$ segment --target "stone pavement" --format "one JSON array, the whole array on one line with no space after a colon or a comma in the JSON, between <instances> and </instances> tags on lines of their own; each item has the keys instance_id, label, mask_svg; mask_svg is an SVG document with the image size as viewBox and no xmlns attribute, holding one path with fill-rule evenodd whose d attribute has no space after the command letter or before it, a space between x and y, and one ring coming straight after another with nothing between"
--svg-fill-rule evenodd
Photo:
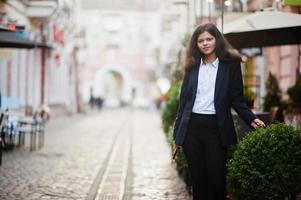
<instances>
[{"instance_id":1,"label":"stone pavement","mask_svg":"<svg viewBox=\"0 0 301 200\"><path fill-rule=\"evenodd\" d=\"M10 152L5 152L3 156L3 164L0 168L0 200L42 200L46 199L63 200L93 200L115 199L134 200L189 200L190 198L185 189L185 185L179 178L171 162L170 151L160 126L160 117L158 113L139 110L117 109L115 110L102 110L101 112L56 118L50 121L46 127L45 144L43 149L33 152L29 152L28 145L24 148L16 149Z\"/></svg>"}]
</instances>

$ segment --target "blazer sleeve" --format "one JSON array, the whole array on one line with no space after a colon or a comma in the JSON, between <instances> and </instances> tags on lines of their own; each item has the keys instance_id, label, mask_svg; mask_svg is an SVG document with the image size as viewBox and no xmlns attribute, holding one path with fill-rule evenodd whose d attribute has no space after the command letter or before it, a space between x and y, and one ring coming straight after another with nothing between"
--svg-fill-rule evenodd
<instances>
[{"instance_id":1,"label":"blazer sleeve","mask_svg":"<svg viewBox=\"0 0 301 200\"><path fill-rule=\"evenodd\" d=\"M175 121L173 134L173 138L175 139L181 119L184 108L186 103L186 98L188 96L184 94L187 94L188 86L188 79L189 73L185 73L183 82L181 88L179 100L179 104Z\"/></svg>"},{"instance_id":2,"label":"blazer sleeve","mask_svg":"<svg viewBox=\"0 0 301 200\"><path fill-rule=\"evenodd\" d=\"M239 61L235 62L234 63L233 70L231 79L231 105L238 114L247 124L247 125L251 126L252 121L256 118L257 118L254 114L248 107L245 101L243 94L243 82L242 77L241 66Z\"/></svg>"}]
</instances>

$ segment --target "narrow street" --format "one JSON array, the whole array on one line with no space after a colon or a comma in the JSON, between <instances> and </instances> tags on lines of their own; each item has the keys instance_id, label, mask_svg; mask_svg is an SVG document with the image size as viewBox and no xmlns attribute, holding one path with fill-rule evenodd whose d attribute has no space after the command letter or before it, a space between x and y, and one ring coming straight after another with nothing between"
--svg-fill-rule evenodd
<instances>
[{"instance_id":1,"label":"narrow street","mask_svg":"<svg viewBox=\"0 0 301 200\"><path fill-rule=\"evenodd\" d=\"M61 117L51 120L46 127L45 145L41 150L30 152L28 146L4 153L3 164L0 168L0 200L7 200L21 199L25 200L56 199L65 200L69 199L100 200L104 199L147 200L185 200L189 199L185 186L178 176L171 161L170 151L161 128L160 115L156 112L149 112L141 110L117 109L78 115Z\"/></svg>"}]
</instances>

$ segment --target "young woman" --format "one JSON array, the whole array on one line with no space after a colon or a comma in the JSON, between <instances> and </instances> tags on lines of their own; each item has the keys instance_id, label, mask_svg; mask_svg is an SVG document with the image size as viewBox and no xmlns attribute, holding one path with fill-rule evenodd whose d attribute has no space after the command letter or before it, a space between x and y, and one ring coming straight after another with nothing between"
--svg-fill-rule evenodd
<instances>
[{"instance_id":1,"label":"young woman","mask_svg":"<svg viewBox=\"0 0 301 200\"><path fill-rule=\"evenodd\" d=\"M246 105L243 95L243 86L240 61L241 63L241 58L239 54L234 51L214 24L205 24L197 27L192 36L187 51L185 70L185 74L180 95L180 101L174 131L174 138L176 145L183 147L188 164L193 184L193 200L226 200L226 158L227 148L231 145L237 143L236 135L231 112L231 106L236 111L243 120L253 128L264 126L264 123L255 116Z\"/></svg>"}]
</instances>

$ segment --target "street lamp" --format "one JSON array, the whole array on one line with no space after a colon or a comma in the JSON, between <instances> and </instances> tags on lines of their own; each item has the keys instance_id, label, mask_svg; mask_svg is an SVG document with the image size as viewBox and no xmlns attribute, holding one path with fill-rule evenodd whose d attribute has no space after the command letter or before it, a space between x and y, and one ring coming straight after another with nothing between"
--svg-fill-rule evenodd
<instances>
[{"instance_id":1,"label":"street lamp","mask_svg":"<svg viewBox=\"0 0 301 200\"><path fill-rule=\"evenodd\" d=\"M232 2L232 0L222 0L221 15L221 31L223 34L224 19L224 15L225 5L227 7L231 6Z\"/></svg>"},{"instance_id":2,"label":"street lamp","mask_svg":"<svg viewBox=\"0 0 301 200\"><path fill-rule=\"evenodd\" d=\"M222 4L221 7L222 5L221 10L221 32L223 33L224 19L224 8L225 4L224 0L222 0ZM230 4L232 3L228 0L226 0L226 2L230 2Z\"/></svg>"}]
</instances>

